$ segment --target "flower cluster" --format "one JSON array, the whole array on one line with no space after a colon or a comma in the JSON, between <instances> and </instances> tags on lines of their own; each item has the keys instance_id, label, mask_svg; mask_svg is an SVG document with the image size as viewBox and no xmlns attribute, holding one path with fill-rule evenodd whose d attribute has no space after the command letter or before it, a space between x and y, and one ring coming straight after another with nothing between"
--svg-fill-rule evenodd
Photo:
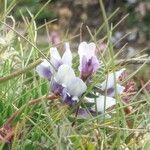
<instances>
[{"instance_id":1,"label":"flower cluster","mask_svg":"<svg viewBox=\"0 0 150 150\"><path fill-rule=\"evenodd\" d=\"M96 53L96 47L95 43L80 42L78 49L79 59L79 65L80 77L76 77L75 73L72 67L72 54L70 48L69 43L65 43L65 51L61 58L61 56L60 55L56 47L51 47L50 50L50 59L49 61L45 59L43 61L40 65L37 66L36 70L40 76L50 81L51 81L51 92L55 94L56 95L60 96L63 102L68 104L68 105L72 106L78 102L80 97L86 92L87 88L87 81L91 80L92 75L96 73L98 69L102 68L101 67L101 64L98 59ZM85 97L86 102L95 104L95 106L92 105L90 109L89 110L94 113L97 109L98 112L103 112L110 107L111 107L116 104L116 100L115 97L116 95L120 95L124 92L125 88L125 87L120 84L119 83L119 79L125 70L125 68L124 68L120 70L115 72L109 73L106 77L106 81L105 79L102 83L98 83L99 87L99 89L104 92L102 93L107 93L107 96L101 93L95 93L97 94L96 98L94 98L88 97L88 93ZM84 113L83 108L82 108L78 111Z\"/></svg>"}]
</instances>

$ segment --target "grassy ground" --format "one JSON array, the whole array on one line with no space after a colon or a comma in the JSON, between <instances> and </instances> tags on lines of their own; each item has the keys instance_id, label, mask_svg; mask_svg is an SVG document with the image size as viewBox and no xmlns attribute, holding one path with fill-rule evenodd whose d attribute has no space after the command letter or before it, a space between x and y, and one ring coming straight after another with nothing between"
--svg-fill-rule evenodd
<instances>
[{"instance_id":1,"label":"grassy ground","mask_svg":"<svg viewBox=\"0 0 150 150\"><path fill-rule=\"evenodd\" d=\"M91 150L98 149L127 149L134 149L132 150L140 149L149 150L150 144L150 116L149 118L150 112L149 108L150 100L150 94L142 87L132 96L128 105L124 106L120 97L117 98L118 104L115 108L108 111L103 114L98 114L95 116L83 117L75 115L74 110L75 109L61 103L59 99L52 96L53 94L49 92L49 83L39 77L35 70L36 65L41 62L41 58L45 57L49 58L49 50L50 44L41 46L37 44L37 36L39 31L36 25L36 18L28 11L30 18L22 16L26 31L24 35L18 33L15 21L13 17L7 17L7 13L9 10L5 7L4 12L1 16L0 25L0 91L0 149L26 150L30 149L85 149ZM103 10L104 21L105 20L103 29L106 29L106 36L103 38L107 39L108 52L105 57L100 55L98 59L105 61L104 69L95 76L91 86L90 84L87 91L91 92L93 86L102 81L103 79L110 70L116 70L125 66L116 65L116 54L113 54L114 49L110 39L113 31L109 24L102 4L100 5ZM146 62L143 62L136 71L131 74L128 79L129 81L144 66ZM77 54L74 53L74 62L73 66L78 74L77 65L78 67ZM95 36L91 33L89 28L86 28L92 41L97 42ZM107 119L106 114L111 114L111 118ZM72 44L71 38L67 38ZM9 18L9 25L7 25L7 21ZM124 111L126 107L129 112ZM46 26L42 26L47 30Z\"/></svg>"}]
</instances>

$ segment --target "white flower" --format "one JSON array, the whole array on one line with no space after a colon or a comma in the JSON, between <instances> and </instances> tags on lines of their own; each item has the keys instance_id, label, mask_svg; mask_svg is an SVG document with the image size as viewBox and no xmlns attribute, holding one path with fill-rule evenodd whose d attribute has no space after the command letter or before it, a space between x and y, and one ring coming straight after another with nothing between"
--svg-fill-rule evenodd
<instances>
[{"instance_id":1,"label":"white flower","mask_svg":"<svg viewBox=\"0 0 150 150\"><path fill-rule=\"evenodd\" d=\"M99 112L103 112L109 108L115 105L116 103L116 99L115 99L111 97L106 96L106 97L101 95L101 97L100 95L97 99L96 97L96 105L98 113ZM92 98L87 98L86 96L87 101L93 103L95 102L95 100ZM94 107L93 105L92 110L95 111L95 106Z\"/></svg>"},{"instance_id":2,"label":"white flower","mask_svg":"<svg viewBox=\"0 0 150 150\"><path fill-rule=\"evenodd\" d=\"M80 43L78 50L78 53L80 58L80 62L79 69L81 74L81 78L84 80L85 80L91 75L93 75L91 74L97 71L97 70L100 66L99 62L95 53L96 47L95 43L89 43L89 44L85 42L81 42L83 43Z\"/></svg>"},{"instance_id":3,"label":"white flower","mask_svg":"<svg viewBox=\"0 0 150 150\"><path fill-rule=\"evenodd\" d=\"M85 92L87 88L85 83L79 78L75 76L75 74L73 70L70 66L64 64L59 67L58 71L54 77L54 81L52 86L52 90L55 94L57 90L57 94L61 95L63 97L63 101L71 104L73 101L77 101L80 96Z\"/></svg>"},{"instance_id":4,"label":"white flower","mask_svg":"<svg viewBox=\"0 0 150 150\"><path fill-rule=\"evenodd\" d=\"M64 87L68 85L68 81L69 83L74 77L75 79L75 74L73 70L70 66L64 64L60 66L55 76L54 77L55 81L60 84L64 86Z\"/></svg>"},{"instance_id":5,"label":"white flower","mask_svg":"<svg viewBox=\"0 0 150 150\"><path fill-rule=\"evenodd\" d=\"M62 57L62 60L63 64L68 64L66 65L72 66L72 54L70 50L70 46L69 43L65 43L65 50L66 50Z\"/></svg>"},{"instance_id":6,"label":"white flower","mask_svg":"<svg viewBox=\"0 0 150 150\"><path fill-rule=\"evenodd\" d=\"M120 85L120 84L117 83L118 80L121 75L125 70L125 68L124 68L120 70L119 71L108 74L107 79L100 84L102 85L100 85L102 90L108 89L107 90L108 95L113 97L115 95L115 89L116 91L116 93L119 94L120 94L124 91L125 87ZM116 80L116 84L115 82ZM115 88L116 86L116 89Z\"/></svg>"},{"instance_id":7,"label":"white flower","mask_svg":"<svg viewBox=\"0 0 150 150\"><path fill-rule=\"evenodd\" d=\"M85 83L79 78L77 77L75 77L71 79L69 83L68 81L67 87L66 87L68 91L69 94L75 98L79 97L85 92L87 88Z\"/></svg>"},{"instance_id":8,"label":"white flower","mask_svg":"<svg viewBox=\"0 0 150 150\"><path fill-rule=\"evenodd\" d=\"M58 52L56 47L51 47L50 50L50 64L45 58L43 61L40 65L37 66L36 71L38 72L39 76L40 76L47 79L51 79L51 77L57 70L62 64L66 64L70 66L72 65L72 54L70 50L69 43L65 43L65 51L62 57L62 59L59 53Z\"/></svg>"},{"instance_id":9,"label":"white flower","mask_svg":"<svg viewBox=\"0 0 150 150\"><path fill-rule=\"evenodd\" d=\"M92 42L88 44L87 42L81 42L79 46L78 51L80 57L80 61L82 61L82 57L84 56L88 57L86 58L89 59L93 56L95 56L95 53L96 47L95 43Z\"/></svg>"},{"instance_id":10,"label":"white flower","mask_svg":"<svg viewBox=\"0 0 150 150\"><path fill-rule=\"evenodd\" d=\"M121 94L122 94L125 88L126 87L119 85L121 84L116 84L116 90L115 88L115 84L114 87L110 88L107 90L108 96L113 97L115 96L115 92L120 95Z\"/></svg>"},{"instance_id":11,"label":"white flower","mask_svg":"<svg viewBox=\"0 0 150 150\"><path fill-rule=\"evenodd\" d=\"M44 77L42 78L50 79L52 74L51 70L51 66L49 62L45 59L44 59L42 63L36 67L36 71L38 72L39 76Z\"/></svg>"},{"instance_id":12,"label":"white flower","mask_svg":"<svg viewBox=\"0 0 150 150\"><path fill-rule=\"evenodd\" d=\"M70 66L72 65L72 52L71 54L69 43L65 43L65 51L62 57L60 55L58 52L57 48L55 47L50 48L50 61L54 66L54 67L58 69L59 66L63 64L66 64Z\"/></svg>"}]
</instances>

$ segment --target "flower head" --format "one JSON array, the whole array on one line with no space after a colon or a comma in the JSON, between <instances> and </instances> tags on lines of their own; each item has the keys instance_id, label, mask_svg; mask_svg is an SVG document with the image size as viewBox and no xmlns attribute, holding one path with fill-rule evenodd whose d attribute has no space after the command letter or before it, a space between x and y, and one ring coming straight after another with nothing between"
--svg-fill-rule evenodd
<instances>
[{"instance_id":1,"label":"flower head","mask_svg":"<svg viewBox=\"0 0 150 150\"><path fill-rule=\"evenodd\" d=\"M36 67L36 71L38 72L39 76L40 76L46 79L50 80L52 75L51 68L52 67L49 62L45 59L44 59L42 63Z\"/></svg>"},{"instance_id":2,"label":"flower head","mask_svg":"<svg viewBox=\"0 0 150 150\"><path fill-rule=\"evenodd\" d=\"M62 96L62 98L64 102L70 104L68 105L72 105L74 102L78 101L78 98L85 92L87 87L86 86L86 85L80 78L76 77L74 72L72 68L69 66L64 64L60 66L57 73L54 76L54 80L52 86L52 92L58 95Z\"/></svg>"},{"instance_id":3,"label":"flower head","mask_svg":"<svg viewBox=\"0 0 150 150\"><path fill-rule=\"evenodd\" d=\"M124 68L120 70L119 71L108 74L107 79L106 80L102 82L101 87L102 90L108 89L107 90L108 97L109 96L113 97L115 95L115 91L116 89L116 93L121 94L122 94L123 90L124 92L125 87L120 85L119 83L118 85L117 81L119 80L119 78L121 75L125 70L125 68ZM115 82L116 79L116 84Z\"/></svg>"},{"instance_id":4,"label":"flower head","mask_svg":"<svg viewBox=\"0 0 150 150\"><path fill-rule=\"evenodd\" d=\"M40 65L37 66L36 70L40 76L46 79L49 79L50 80L52 75L54 74L55 70L57 71L59 67L63 64L66 64L71 66L72 64L72 52L71 54L69 43L65 43L65 51L62 57L60 55L58 52L57 48L55 47L51 47L50 50L50 64L45 58L43 61Z\"/></svg>"},{"instance_id":5,"label":"flower head","mask_svg":"<svg viewBox=\"0 0 150 150\"><path fill-rule=\"evenodd\" d=\"M100 95L100 96L96 98L96 104L96 108L98 112L103 112L109 108L115 105L116 103L116 99L115 99L111 97ZM95 101L95 99L91 98L86 98L88 102L94 103ZM93 109L91 110L95 111L95 106L91 108Z\"/></svg>"},{"instance_id":6,"label":"flower head","mask_svg":"<svg viewBox=\"0 0 150 150\"><path fill-rule=\"evenodd\" d=\"M62 94L64 87L67 87L68 82L74 78L75 76L75 74L73 70L70 66L64 64L60 66L57 72L54 76L53 80L52 81L52 92L58 95L62 95Z\"/></svg>"},{"instance_id":7,"label":"flower head","mask_svg":"<svg viewBox=\"0 0 150 150\"><path fill-rule=\"evenodd\" d=\"M55 47L50 48L50 60L53 65L56 69L58 69L60 65L61 67L62 64L66 64L70 66L72 65L72 52L71 54L69 43L65 43L65 51L62 57L60 55L58 52L57 48Z\"/></svg>"},{"instance_id":8,"label":"flower head","mask_svg":"<svg viewBox=\"0 0 150 150\"><path fill-rule=\"evenodd\" d=\"M81 42L83 43L80 43L78 50L78 52L80 59L80 64L79 69L81 74L81 78L84 80L85 80L94 73L96 72L100 65L98 60L95 54L96 46L94 43L89 43L89 44L85 42Z\"/></svg>"}]
</instances>

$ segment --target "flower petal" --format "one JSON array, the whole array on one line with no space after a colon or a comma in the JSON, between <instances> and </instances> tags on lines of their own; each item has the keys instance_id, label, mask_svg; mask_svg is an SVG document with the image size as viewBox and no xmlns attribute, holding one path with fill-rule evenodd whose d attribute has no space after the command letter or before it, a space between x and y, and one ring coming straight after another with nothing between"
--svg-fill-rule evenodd
<instances>
[{"instance_id":1,"label":"flower petal","mask_svg":"<svg viewBox=\"0 0 150 150\"><path fill-rule=\"evenodd\" d=\"M84 56L88 57L86 58L89 59L93 56L95 56L95 52L96 48L95 42L94 44L93 42L88 44L87 42L81 42L78 49L78 53L80 58L81 60L82 59L83 55ZM80 60L80 62L82 61Z\"/></svg>"},{"instance_id":2,"label":"flower petal","mask_svg":"<svg viewBox=\"0 0 150 150\"><path fill-rule=\"evenodd\" d=\"M92 56L90 60L89 58L88 62L86 56L83 56L82 60L82 64L79 65L79 69L81 77L81 78L84 82L88 77L92 75L92 73L94 73L99 69L100 65L99 61L98 60L95 56Z\"/></svg>"},{"instance_id":3,"label":"flower petal","mask_svg":"<svg viewBox=\"0 0 150 150\"><path fill-rule=\"evenodd\" d=\"M57 73L56 73L55 77L54 77L56 82L64 86L67 86L67 83L71 81L73 77L74 79L75 75L75 74L73 70L70 66L64 64L60 66Z\"/></svg>"},{"instance_id":4,"label":"flower petal","mask_svg":"<svg viewBox=\"0 0 150 150\"><path fill-rule=\"evenodd\" d=\"M125 70L125 68L124 68L120 70L119 71L108 74L108 75L107 79L103 82L102 81L101 87L103 90L111 88L115 86L115 82L114 78L116 78L116 82L118 80L121 75ZM107 86L107 87L106 88L106 86Z\"/></svg>"},{"instance_id":5,"label":"flower petal","mask_svg":"<svg viewBox=\"0 0 150 150\"><path fill-rule=\"evenodd\" d=\"M72 54L70 50L70 46L68 42L66 43L65 44L65 49L66 49L62 57L62 60L63 64L68 64L66 65L72 66Z\"/></svg>"},{"instance_id":6,"label":"flower petal","mask_svg":"<svg viewBox=\"0 0 150 150\"><path fill-rule=\"evenodd\" d=\"M47 79L50 79L52 75L51 68L50 70L51 67L49 62L45 59L44 59L42 63L36 67L36 70L39 75L40 76Z\"/></svg>"},{"instance_id":7,"label":"flower petal","mask_svg":"<svg viewBox=\"0 0 150 150\"><path fill-rule=\"evenodd\" d=\"M52 64L55 68L55 69L59 69L58 68L62 63L61 57L59 53L58 52L57 48L55 47L51 47L50 50L50 60Z\"/></svg>"},{"instance_id":8,"label":"flower petal","mask_svg":"<svg viewBox=\"0 0 150 150\"><path fill-rule=\"evenodd\" d=\"M79 97L80 96L86 91L87 87L85 83L79 78L78 77L74 77L73 79L72 77L72 81L71 79L69 83L68 81L67 88L68 92L71 96L75 97Z\"/></svg>"},{"instance_id":9,"label":"flower petal","mask_svg":"<svg viewBox=\"0 0 150 150\"><path fill-rule=\"evenodd\" d=\"M92 59L93 72L94 72L98 71L96 70L100 68L100 64L96 56L93 56Z\"/></svg>"},{"instance_id":10,"label":"flower petal","mask_svg":"<svg viewBox=\"0 0 150 150\"><path fill-rule=\"evenodd\" d=\"M121 84L116 84L116 92L118 95L122 94L123 90L124 92L125 87L120 85ZM108 92L108 96L113 97L115 96L115 88L114 86L113 90L110 91L112 92ZM107 90L109 91L109 89Z\"/></svg>"},{"instance_id":11,"label":"flower petal","mask_svg":"<svg viewBox=\"0 0 150 150\"><path fill-rule=\"evenodd\" d=\"M95 56L95 53L96 47L95 43L92 42L88 44L89 46L89 52L91 56Z\"/></svg>"},{"instance_id":12,"label":"flower petal","mask_svg":"<svg viewBox=\"0 0 150 150\"><path fill-rule=\"evenodd\" d=\"M101 95L101 97L100 95L97 99L96 97L96 101L97 111L100 112L104 112L104 108L105 110L111 107L116 104L116 100L114 98L106 96L106 97ZM94 100L94 99L91 98L87 98L88 102L92 102L93 104ZM95 111L95 107L93 107L92 110ZM106 103L105 101L106 99Z\"/></svg>"},{"instance_id":13,"label":"flower petal","mask_svg":"<svg viewBox=\"0 0 150 150\"><path fill-rule=\"evenodd\" d=\"M80 63L79 67L78 67L80 72L85 72L86 68L87 60L86 56L83 56Z\"/></svg>"},{"instance_id":14,"label":"flower petal","mask_svg":"<svg viewBox=\"0 0 150 150\"><path fill-rule=\"evenodd\" d=\"M104 106L106 102L105 110L106 109L107 109L111 107L116 104L116 100L114 98L110 97L106 96L108 97L103 96L99 96L101 97L97 98L97 110L101 112L104 112ZM105 99L106 97L106 101L105 103Z\"/></svg>"},{"instance_id":15,"label":"flower petal","mask_svg":"<svg viewBox=\"0 0 150 150\"><path fill-rule=\"evenodd\" d=\"M79 57L81 58L85 55L86 55L88 47L88 46L87 42L82 42L79 44L78 51Z\"/></svg>"},{"instance_id":16,"label":"flower petal","mask_svg":"<svg viewBox=\"0 0 150 150\"><path fill-rule=\"evenodd\" d=\"M51 91L56 95L62 95L62 94L64 87L58 83L53 79L51 82Z\"/></svg>"},{"instance_id":17,"label":"flower petal","mask_svg":"<svg viewBox=\"0 0 150 150\"><path fill-rule=\"evenodd\" d=\"M93 110L88 110L84 108L79 108L78 113L78 117L83 118L92 117L90 116L95 116L96 114L96 112L91 111Z\"/></svg>"},{"instance_id":18,"label":"flower petal","mask_svg":"<svg viewBox=\"0 0 150 150\"><path fill-rule=\"evenodd\" d=\"M63 102L69 105L70 106L72 106L76 104L79 99L78 98L77 96L74 100L74 97L73 97L69 94L67 89L65 88L64 87L62 94L62 98Z\"/></svg>"},{"instance_id":19,"label":"flower petal","mask_svg":"<svg viewBox=\"0 0 150 150\"><path fill-rule=\"evenodd\" d=\"M92 73L96 72L100 65L98 60L95 54L96 47L95 43L92 43L94 42L87 44L89 43L83 42L81 43L80 44L78 50L79 55L80 59L79 72L80 70L81 77L84 81L85 80L90 76L92 75Z\"/></svg>"}]
</instances>

